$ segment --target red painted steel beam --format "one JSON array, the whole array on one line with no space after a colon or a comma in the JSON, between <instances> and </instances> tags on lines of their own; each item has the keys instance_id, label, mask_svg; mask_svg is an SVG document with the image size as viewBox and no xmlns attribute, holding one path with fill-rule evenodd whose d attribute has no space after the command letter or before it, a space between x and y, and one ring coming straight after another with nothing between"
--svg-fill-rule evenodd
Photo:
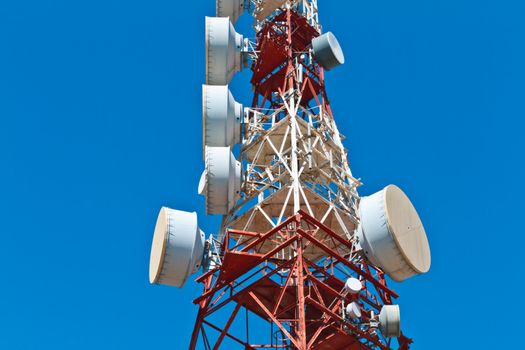
<instances>
[{"instance_id":1,"label":"red painted steel beam","mask_svg":"<svg viewBox=\"0 0 525 350\"><path fill-rule=\"evenodd\" d=\"M317 272L323 274L325 277L338 278L328 273L323 269L318 266L318 265L311 261L306 258L304 258L310 268L314 269ZM370 306L374 307L378 312L381 308L381 306L375 302L371 300L366 296L360 293L359 297ZM345 282L341 281L342 285L343 284ZM379 292L383 292L381 291L379 290Z\"/></svg>"},{"instance_id":2,"label":"red painted steel beam","mask_svg":"<svg viewBox=\"0 0 525 350\"><path fill-rule=\"evenodd\" d=\"M297 240L297 237L292 237L286 241L261 257L254 262L249 265L249 270L257 266L262 262L267 260L281 250L287 247ZM205 292L200 296L193 301L194 303L198 303L206 298L213 293L225 287L234 281L245 273L244 271L243 273L237 275L237 274L231 277L225 281L217 281L215 286L211 289Z\"/></svg>"},{"instance_id":3,"label":"red painted steel beam","mask_svg":"<svg viewBox=\"0 0 525 350\"><path fill-rule=\"evenodd\" d=\"M292 216L279 225L274 228L261 236L259 238L242 249L241 252L243 251L245 252L253 248L268 238L275 234L282 229L292 222L297 222L296 216Z\"/></svg>"},{"instance_id":4,"label":"red painted steel beam","mask_svg":"<svg viewBox=\"0 0 525 350\"><path fill-rule=\"evenodd\" d=\"M299 337L299 341L301 345L301 349L307 350L306 329L306 322L305 297L306 299L304 288L305 283L303 261L303 255L302 242L303 241L299 240L296 250L297 256L297 262L295 272L295 280L297 287L298 316L297 333Z\"/></svg>"},{"instance_id":5,"label":"red painted steel beam","mask_svg":"<svg viewBox=\"0 0 525 350\"><path fill-rule=\"evenodd\" d=\"M377 287L389 294L396 299L398 296L396 293L380 283L376 280L368 273L362 270L354 264L343 257L338 253L321 242L300 228L296 231L302 236L309 240L328 254L336 259L359 274L364 277Z\"/></svg>"},{"instance_id":6,"label":"red painted steel beam","mask_svg":"<svg viewBox=\"0 0 525 350\"><path fill-rule=\"evenodd\" d=\"M275 269L271 271L266 275L263 276L246 287L239 291L230 295L227 299L209 309L208 310L204 317L207 317L230 302L234 300L234 298L243 293L245 293L253 289L254 286L263 279L270 277L276 274L280 270L288 267L294 260L290 260L285 262L284 264L276 265Z\"/></svg>"},{"instance_id":7,"label":"red painted steel beam","mask_svg":"<svg viewBox=\"0 0 525 350\"><path fill-rule=\"evenodd\" d=\"M347 327L351 328L354 333L367 340L373 343L377 346L384 350L391 350L369 334L358 329L353 325L349 323L344 321L341 316L336 314L331 310L325 307L313 299L307 296L306 302L311 305L323 312L328 314L335 320L340 322L344 322Z\"/></svg>"},{"instance_id":8,"label":"red painted steel beam","mask_svg":"<svg viewBox=\"0 0 525 350\"><path fill-rule=\"evenodd\" d=\"M251 345L228 333L226 333L226 336L244 346L245 346L246 349L253 350L257 350L251 346ZM203 323L217 331L221 333L222 329L214 325L208 321L204 320Z\"/></svg>"},{"instance_id":9,"label":"red painted steel beam","mask_svg":"<svg viewBox=\"0 0 525 350\"><path fill-rule=\"evenodd\" d=\"M327 226L322 223L304 211L299 209L298 213L301 217L303 219L307 222L319 228L323 231L328 234L342 244L347 247L351 249L353 248L353 246L351 242L342 238L341 236L337 234Z\"/></svg>"},{"instance_id":10,"label":"red painted steel beam","mask_svg":"<svg viewBox=\"0 0 525 350\"><path fill-rule=\"evenodd\" d=\"M257 297L253 292L249 292L249 294L252 298L272 321L275 323L291 342L296 346L298 350L305 350L297 341L288 331L281 323L266 307Z\"/></svg>"},{"instance_id":11,"label":"red painted steel beam","mask_svg":"<svg viewBox=\"0 0 525 350\"><path fill-rule=\"evenodd\" d=\"M278 298L277 299L273 309L272 312L274 314L276 313L279 307L286 292L292 276L292 274L288 274L287 278L280 293ZM294 259L293 265L289 268L292 270L296 268L297 259Z\"/></svg>"},{"instance_id":12,"label":"red painted steel beam","mask_svg":"<svg viewBox=\"0 0 525 350\"><path fill-rule=\"evenodd\" d=\"M213 346L213 350L218 350L221 344L229 330L237 314L241 307L241 304L237 304L234 309L225 326L221 332L221 333L214 347Z\"/></svg>"}]
</instances>

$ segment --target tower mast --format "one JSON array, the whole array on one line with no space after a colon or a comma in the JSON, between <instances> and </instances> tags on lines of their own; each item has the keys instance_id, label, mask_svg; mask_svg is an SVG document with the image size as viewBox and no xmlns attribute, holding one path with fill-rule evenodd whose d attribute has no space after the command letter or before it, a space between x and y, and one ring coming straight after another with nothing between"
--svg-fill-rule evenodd
<instances>
[{"instance_id":1,"label":"tower mast","mask_svg":"<svg viewBox=\"0 0 525 350\"><path fill-rule=\"evenodd\" d=\"M161 212L155 233L150 274L151 282L180 286L202 265L205 271L196 280L203 285L203 292L194 301L199 307L189 350L250 349L326 350L333 349L407 349L412 341L401 333L399 307L393 303L398 296L387 284L386 276L398 281L427 272L430 266L430 253L425 232L416 211L404 193L397 187L392 185L369 197L360 198L356 189L362 184L352 174L342 136L338 130L325 87L325 72L345 63L342 49L332 33L323 33L319 22L317 0L217 0L217 17L206 17L206 84L203 88L203 153L206 165L198 190L205 196L207 214L222 214L223 218L218 235L207 240L190 214L165 208ZM251 68L253 96L251 106L246 108L235 101L227 85L236 72L247 67ZM235 31L233 24L244 10L254 16L255 41L251 42Z\"/></svg>"},{"instance_id":2,"label":"tower mast","mask_svg":"<svg viewBox=\"0 0 525 350\"><path fill-rule=\"evenodd\" d=\"M219 349L225 338L231 335L230 327L241 307L274 325L283 336L276 340L270 333L265 344L250 344L249 340L231 336L241 348L327 349L354 348L387 348L390 340L381 339L373 319L374 311L363 315L358 326L345 314L345 305L357 305L358 298L344 290L345 281L351 279L362 285L371 308L379 315L383 303L391 303L396 294L387 287L382 272L368 265L358 250L357 230L359 197L356 190L361 183L352 176L347 157L327 96L324 77L325 69L320 62L335 65L343 63L336 40L326 55L312 51L312 42L317 38L323 39L318 17L316 0L296 1L252 1L250 7L255 18L256 42L244 44L244 51L250 58L253 75L251 81L254 93L251 107L245 108L242 143L239 158L243 168L241 194L236 204L225 215L218 240L219 245L217 267L198 278L204 285L204 293L194 301L201 306L190 348L196 350L199 337L213 349ZM215 325L209 319L229 304L234 308L224 327ZM207 327L222 331L214 342ZM241 282L254 273L249 283ZM403 343L409 342L400 336Z\"/></svg>"}]
</instances>

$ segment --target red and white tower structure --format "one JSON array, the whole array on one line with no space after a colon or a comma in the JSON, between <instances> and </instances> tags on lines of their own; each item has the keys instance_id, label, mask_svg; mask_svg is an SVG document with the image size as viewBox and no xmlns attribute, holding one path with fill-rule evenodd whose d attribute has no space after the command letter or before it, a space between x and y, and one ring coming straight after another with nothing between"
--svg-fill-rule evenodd
<instances>
[{"instance_id":1,"label":"red and white tower structure","mask_svg":"<svg viewBox=\"0 0 525 350\"><path fill-rule=\"evenodd\" d=\"M199 307L189 349L276 349L317 350L340 349L408 349L411 342L401 331L399 307L394 303L398 296L387 284L387 277L399 282L430 269L430 252L425 232L418 215L408 198L398 187L391 185L371 196L361 198L357 192L360 182L352 174L342 136L338 130L325 87L325 72L344 63L344 55L333 33L323 33L318 18L317 0L229 0L217 0L217 17L206 17L206 83L203 87L203 155L206 165L198 190L206 198L206 213L224 215L217 234L207 239L198 227L196 214L162 208L155 231L150 266L150 282L182 287L186 279L202 267L203 272L196 280L203 285L203 292L193 300ZM234 100L227 86L236 71L248 68L253 72L251 81L254 95L250 107L245 107ZM234 31L234 23L244 11L254 16L256 39L253 43Z\"/></svg>"}]
</instances>

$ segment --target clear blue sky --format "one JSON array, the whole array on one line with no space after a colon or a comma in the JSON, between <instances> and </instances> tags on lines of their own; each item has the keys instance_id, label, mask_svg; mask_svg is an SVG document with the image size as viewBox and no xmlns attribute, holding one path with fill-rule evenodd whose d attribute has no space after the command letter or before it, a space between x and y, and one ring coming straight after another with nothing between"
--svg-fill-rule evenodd
<instances>
[{"instance_id":1,"label":"clear blue sky","mask_svg":"<svg viewBox=\"0 0 525 350\"><path fill-rule=\"evenodd\" d=\"M183 290L148 285L147 276L150 244L157 212L161 205L198 212L207 233L216 230L218 218L204 216L203 201L196 193L201 164L201 85L204 80L204 15L214 15L214 1L58 0L3 0L0 5L0 349L186 349L196 312L190 301L201 289L190 282ZM433 253L432 272L394 287L400 292L405 332L415 338L414 350L518 348L522 331L523 218L525 57L525 2L517 0L403 0L347 1L319 0L323 27L336 33L346 53L348 63L327 75L328 90L340 130L345 134L353 171L365 183L360 194L369 194L392 182L402 187L412 198L425 222ZM236 76L231 87L238 101L250 102L249 72ZM239 23L239 30L247 33L250 22L246 15Z\"/></svg>"}]
</instances>

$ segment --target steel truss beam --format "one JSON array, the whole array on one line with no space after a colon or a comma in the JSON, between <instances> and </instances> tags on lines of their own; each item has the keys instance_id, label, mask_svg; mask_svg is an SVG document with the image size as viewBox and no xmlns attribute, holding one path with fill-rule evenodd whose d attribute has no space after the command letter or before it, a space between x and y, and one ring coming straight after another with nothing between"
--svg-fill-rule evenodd
<instances>
[{"instance_id":1,"label":"steel truss beam","mask_svg":"<svg viewBox=\"0 0 525 350\"><path fill-rule=\"evenodd\" d=\"M340 255L328 246L327 242L332 239L351 248L352 242L344 239L304 211L300 211L266 233L231 231L225 237L222 260L224 265L196 279L204 285L204 293L193 301L200 306L190 350L195 350L199 339L213 350L218 350L226 337L239 345L239 349L290 349L305 350L328 349L391 349L390 340L383 338L373 324L373 317L385 302L389 304L397 295L387 287L384 279L376 278L381 272L368 265L364 259L358 258L351 260ZM239 312L241 308L274 326L285 336L277 342L269 333L267 343L253 344L233 329L231 324L243 314ZM345 279L351 276L359 278L365 287L359 295L351 295L344 291ZM270 240L277 235L285 237L285 241L264 255L256 253L258 245ZM363 315L359 321L347 318L343 310L350 302L356 302L360 305ZM304 254L309 245L315 245L326 251L327 257L316 261L309 260ZM212 319L216 313L234 307L224 326L217 325ZM408 349L409 339L403 336L398 339L399 349ZM278 252L290 246L295 253L285 259ZM332 267L342 265L351 271L346 274L336 268L326 269L327 259ZM244 243L239 244L230 237L234 236L245 236Z\"/></svg>"}]
</instances>

